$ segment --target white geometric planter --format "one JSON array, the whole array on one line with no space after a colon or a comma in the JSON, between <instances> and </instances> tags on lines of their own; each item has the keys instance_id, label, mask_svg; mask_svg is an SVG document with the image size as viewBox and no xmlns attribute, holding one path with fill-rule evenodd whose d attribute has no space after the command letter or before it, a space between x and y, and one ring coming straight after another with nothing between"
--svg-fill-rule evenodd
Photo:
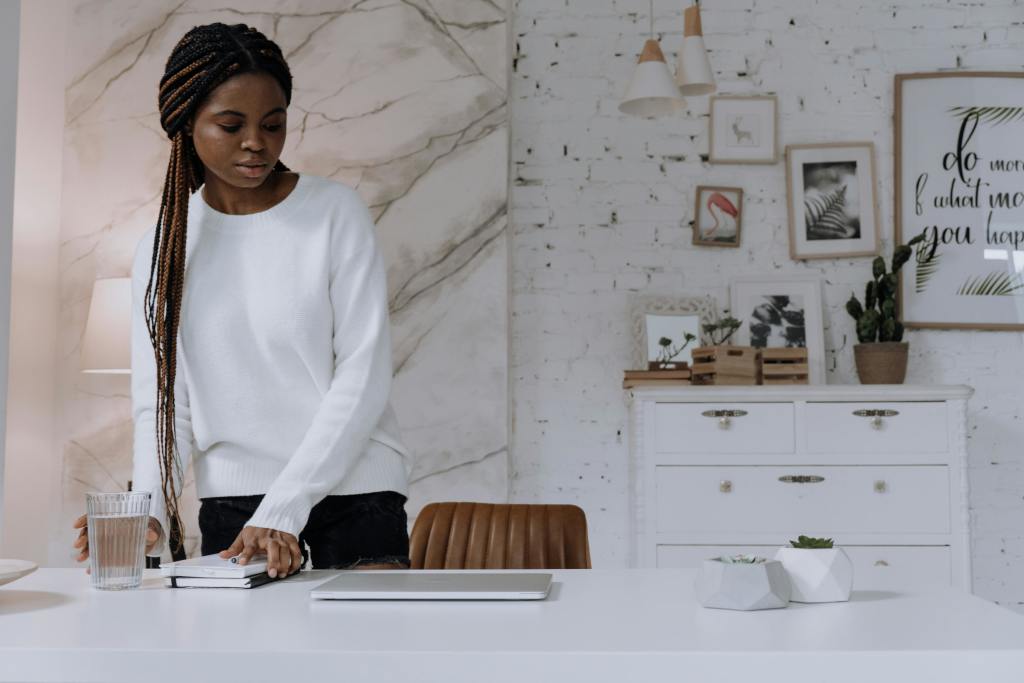
<instances>
[{"instance_id":1,"label":"white geometric planter","mask_svg":"<svg viewBox=\"0 0 1024 683\"><path fill-rule=\"evenodd\" d=\"M715 559L708 559L703 562L695 583L697 598L704 607L737 610L754 610L784 608L789 604L791 590L789 580L780 562L771 559L758 564L740 563L725 563Z\"/></svg>"},{"instance_id":2,"label":"white geometric planter","mask_svg":"<svg viewBox=\"0 0 1024 683\"><path fill-rule=\"evenodd\" d=\"M792 587L791 600L795 602L811 603L849 601L853 580L853 564L843 549L839 547L814 549L806 548L782 547L776 552L775 559L781 562L789 576Z\"/></svg>"}]
</instances>

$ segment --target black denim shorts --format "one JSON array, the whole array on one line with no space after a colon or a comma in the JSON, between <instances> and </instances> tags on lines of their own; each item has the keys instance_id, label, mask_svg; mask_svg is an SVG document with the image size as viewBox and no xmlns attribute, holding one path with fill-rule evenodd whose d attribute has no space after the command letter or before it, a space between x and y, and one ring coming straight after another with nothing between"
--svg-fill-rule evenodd
<instances>
[{"instance_id":1,"label":"black denim shorts","mask_svg":"<svg viewBox=\"0 0 1024 683\"><path fill-rule=\"evenodd\" d=\"M405 496L392 490L359 494L328 496L312 508L309 518L299 537L303 558L303 569L311 556L313 569L347 569L366 564L386 563L405 568L410 567ZM202 537L201 550L203 555L218 553L231 545L262 501L263 495L202 498L199 513L199 526Z\"/></svg>"}]
</instances>

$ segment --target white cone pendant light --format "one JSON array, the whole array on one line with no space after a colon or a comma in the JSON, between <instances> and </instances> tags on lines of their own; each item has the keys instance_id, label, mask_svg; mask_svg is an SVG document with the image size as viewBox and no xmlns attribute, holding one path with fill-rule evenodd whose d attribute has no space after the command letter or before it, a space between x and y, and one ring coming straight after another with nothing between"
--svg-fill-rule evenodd
<instances>
[{"instance_id":1,"label":"white cone pendant light","mask_svg":"<svg viewBox=\"0 0 1024 683\"><path fill-rule=\"evenodd\" d=\"M646 117L655 117L670 114L685 106L685 100L681 97L679 89L673 79L657 40L653 39L653 0L652 0L651 25L650 38L646 41L622 102L618 105L620 111L627 114Z\"/></svg>"},{"instance_id":2,"label":"white cone pendant light","mask_svg":"<svg viewBox=\"0 0 1024 683\"><path fill-rule=\"evenodd\" d=\"M684 35L682 47L678 55L676 68L675 81L683 95L690 96L706 95L714 92L716 87L703 38L699 8L696 4L684 10Z\"/></svg>"}]
</instances>

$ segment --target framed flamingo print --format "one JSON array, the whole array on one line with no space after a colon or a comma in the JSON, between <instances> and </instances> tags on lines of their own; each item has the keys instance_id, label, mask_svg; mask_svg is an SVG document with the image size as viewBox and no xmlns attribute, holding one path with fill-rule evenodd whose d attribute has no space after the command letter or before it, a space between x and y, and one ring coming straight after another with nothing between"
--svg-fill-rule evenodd
<instances>
[{"instance_id":1,"label":"framed flamingo print","mask_svg":"<svg viewBox=\"0 0 1024 683\"><path fill-rule=\"evenodd\" d=\"M878 211L875 192L874 144L868 142L788 145L786 151L787 187L790 229L790 251L792 259L813 259L873 256L878 253Z\"/></svg>"},{"instance_id":2,"label":"framed flamingo print","mask_svg":"<svg viewBox=\"0 0 1024 683\"><path fill-rule=\"evenodd\" d=\"M697 245L726 247L738 247L740 243L740 234L742 215L742 189L729 187L698 186L695 191L696 201L693 225L693 243Z\"/></svg>"}]
</instances>

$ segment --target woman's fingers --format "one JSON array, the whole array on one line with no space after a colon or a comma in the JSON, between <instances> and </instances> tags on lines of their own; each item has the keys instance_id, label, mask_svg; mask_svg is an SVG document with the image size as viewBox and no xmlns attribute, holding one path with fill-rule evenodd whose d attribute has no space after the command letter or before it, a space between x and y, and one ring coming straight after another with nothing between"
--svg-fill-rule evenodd
<instances>
[{"instance_id":1,"label":"woman's fingers","mask_svg":"<svg viewBox=\"0 0 1024 683\"><path fill-rule=\"evenodd\" d=\"M87 523L87 515L84 514L79 517L73 522L73 528L77 529L80 528L85 528Z\"/></svg>"},{"instance_id":2,"label":"woman's fingers","mask_svg":"<svg viewBox=\"0 0 1024 683\"><path fill-rule=\"evenodd\" d=\"M280 572L278 566L279 555L278 544L274 539L267 539L266 546L268 565L268 573L271 578L276 578ZM286 574L287 570L283 572Z\"/></svg>"},{"instance_id":3,"label":"woman's fingers","mask_svg":"<svg viewBox=\"0 0 1024 683\"><path fill-rule=\"evenodd\" d=\"M302 563L302 556L301 549L295 537L290 534L286 534L286 540L287 546L291 556L291 565L294 572L296 572L300 570Z\"/></svg>"},{"instance_id":4,"label":"woman's fingers","mask_svg":"<svg viewBox=\"0 0 1024 683\"><path fill-rule=\"evenodd\" d=\"M84 562L89 556L87 527L85 525L86 516L84 514L75 521L73 528L80 529L79 533L73 544L73 548L79 550L80 552L76 559L77 562Z\"/></svg>"},{"instance_id":5,"label":"woman's fingers","mask_svg":"<svg viewBox=\"0 0 1024 683\"><path fill-rule=\"evenodd\" d=\"M231 557L239 555L242 551L244 546L243 533L239 533L238 535L231 545L226 549L220 552L219 555L222 559L227 559Z\"/></svg>"}]
</instances>

